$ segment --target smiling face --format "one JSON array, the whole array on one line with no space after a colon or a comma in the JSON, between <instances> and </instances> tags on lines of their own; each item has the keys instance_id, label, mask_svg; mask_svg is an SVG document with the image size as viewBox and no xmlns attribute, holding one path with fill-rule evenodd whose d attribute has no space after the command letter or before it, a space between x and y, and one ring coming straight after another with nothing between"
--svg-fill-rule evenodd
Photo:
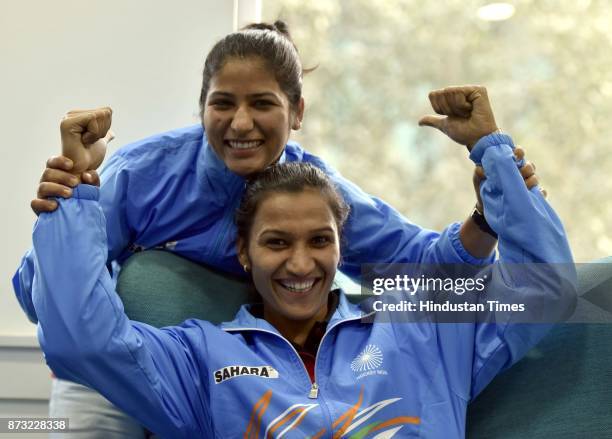
<instances>
[{"instance_id":1,"label":"smiling face","mask_svg":"<svg viewBox=\"0 0 612 439\"><path fill-rule=\"evenodd\" d=\"M211 80L203 114L203 121L209 142L218 156L230 170L239 175L246 176L262 170L277 160L281 154L288 140L291 129L299 129L303 113L303 99L293 110L286 95L281 89L273 73L266 66L262 58L253 57L245 59L230 58Z\"/></svg>"},{"instance_id":2,"label":"smiling face","mask_svg":"<svg viewBox=\"0 0 612 439\"><path fill-rule=\"evenodd\" d=\"M327 198L318 191L308 188L298 193L271 192L259 203L249 235L248 243L239 239L239 258L241 263L250 267L254 284L263 299L264 305L264 317L285 336L286 328L295 327L296 323L309 328L317 321L323 320L327 313L328 296L340 257L338 228Z\"/></svg>"}]
</instances>

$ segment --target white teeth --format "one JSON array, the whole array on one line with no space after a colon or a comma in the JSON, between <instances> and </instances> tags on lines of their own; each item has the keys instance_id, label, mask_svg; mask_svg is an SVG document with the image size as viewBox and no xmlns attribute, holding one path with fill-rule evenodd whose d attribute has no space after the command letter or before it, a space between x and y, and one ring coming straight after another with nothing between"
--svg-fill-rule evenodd
<instances>
[{"instance_id":1,"label":"white teeth","mask_svg":"<svg viewBox=\"0 0 612 439\"><path fill-rule=\"evenodd\" d=\"M231 148L240 149L249 149L257 147L263 142L259 141L240 141L230 140L228 142Z\"/></svg>"},{"instance_id":2,"label":"white teeth","mask_svg":"<svg viewBox=\"0 0 612 439\"><path fill-rule=\"evenodd\" d=\"M284 281L280 283L286 288L292 291L299 292L304 292L310 290L315 282L315 280L311 280L307 281L299 282L294 282Z\"/></svg>"}]
</instances>

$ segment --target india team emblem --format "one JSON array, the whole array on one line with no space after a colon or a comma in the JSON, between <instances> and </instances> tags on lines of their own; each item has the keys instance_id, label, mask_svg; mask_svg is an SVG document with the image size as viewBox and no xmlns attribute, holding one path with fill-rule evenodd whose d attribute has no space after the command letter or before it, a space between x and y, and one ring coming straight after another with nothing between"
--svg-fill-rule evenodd
<instances>
[{"instance_id":1,"label":"india team emblem","mask_svg":"<svg viewBox=\"0 0 612 439\"><path fill-rule=\"evenodd\" d=\"M351 363L351 369L355 372L363 372L377 369L382 365L383 361L383 354L379 347L373 344L368 344L363 350Z\"/></svg>"}]
</instances>

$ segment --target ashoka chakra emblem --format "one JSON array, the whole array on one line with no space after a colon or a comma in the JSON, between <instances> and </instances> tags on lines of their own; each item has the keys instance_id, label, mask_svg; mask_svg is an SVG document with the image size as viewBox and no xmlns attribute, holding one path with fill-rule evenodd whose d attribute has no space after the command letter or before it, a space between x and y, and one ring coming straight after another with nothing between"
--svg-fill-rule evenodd
<instances>
[{"instance_id":1,"label":"ashoka chakra emblem","mask_svg":"<svg viewBox=\"0 0 612 439\"><path fill-rule=\"evenodd\" d=\"M366 346L362 352L351 362L351 369L355 372L360 372L372 370L377 368L381 366L383 361L383 356L382 351L375 345L371 344Z\"/></svg>"}]
</instances>

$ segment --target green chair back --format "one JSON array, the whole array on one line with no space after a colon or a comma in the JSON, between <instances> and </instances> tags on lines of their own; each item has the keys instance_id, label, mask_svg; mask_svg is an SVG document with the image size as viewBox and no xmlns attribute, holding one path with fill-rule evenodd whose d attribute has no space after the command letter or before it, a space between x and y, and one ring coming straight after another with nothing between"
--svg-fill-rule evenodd
<instances>
[{"instance_id":1,"label":"green chair back","mask_svg":"<svg viewBox=\"0 0 612 439\"><path fill-rule=\"evenodd\" d=\"M153 250L137 253L127 260L120 273L117 283L117 290L123 302L125 311L130 319L146 323L158 327L176 325L191 317L217 323L232 320L240 306L245 303L256 302L259 297L250 283L245 279L221 273L178 256L166 251Z\"/></svg>"},{"instance_id":2,"label":"green chair back","mask_svg":"<svg viewBox=\"0 0 612 439\"><path fill-rule=\"evenodd\" d=\"M612 323L566 323L555 326L547 336L520 361L506 372L498 376L469 406L467 436L472 439L503 439L612 438ZM581 299L603 308L602 314L612 312L612 258L607 258L597 263L578 265L578 291Z\"/></svg>"}]
</instances>

